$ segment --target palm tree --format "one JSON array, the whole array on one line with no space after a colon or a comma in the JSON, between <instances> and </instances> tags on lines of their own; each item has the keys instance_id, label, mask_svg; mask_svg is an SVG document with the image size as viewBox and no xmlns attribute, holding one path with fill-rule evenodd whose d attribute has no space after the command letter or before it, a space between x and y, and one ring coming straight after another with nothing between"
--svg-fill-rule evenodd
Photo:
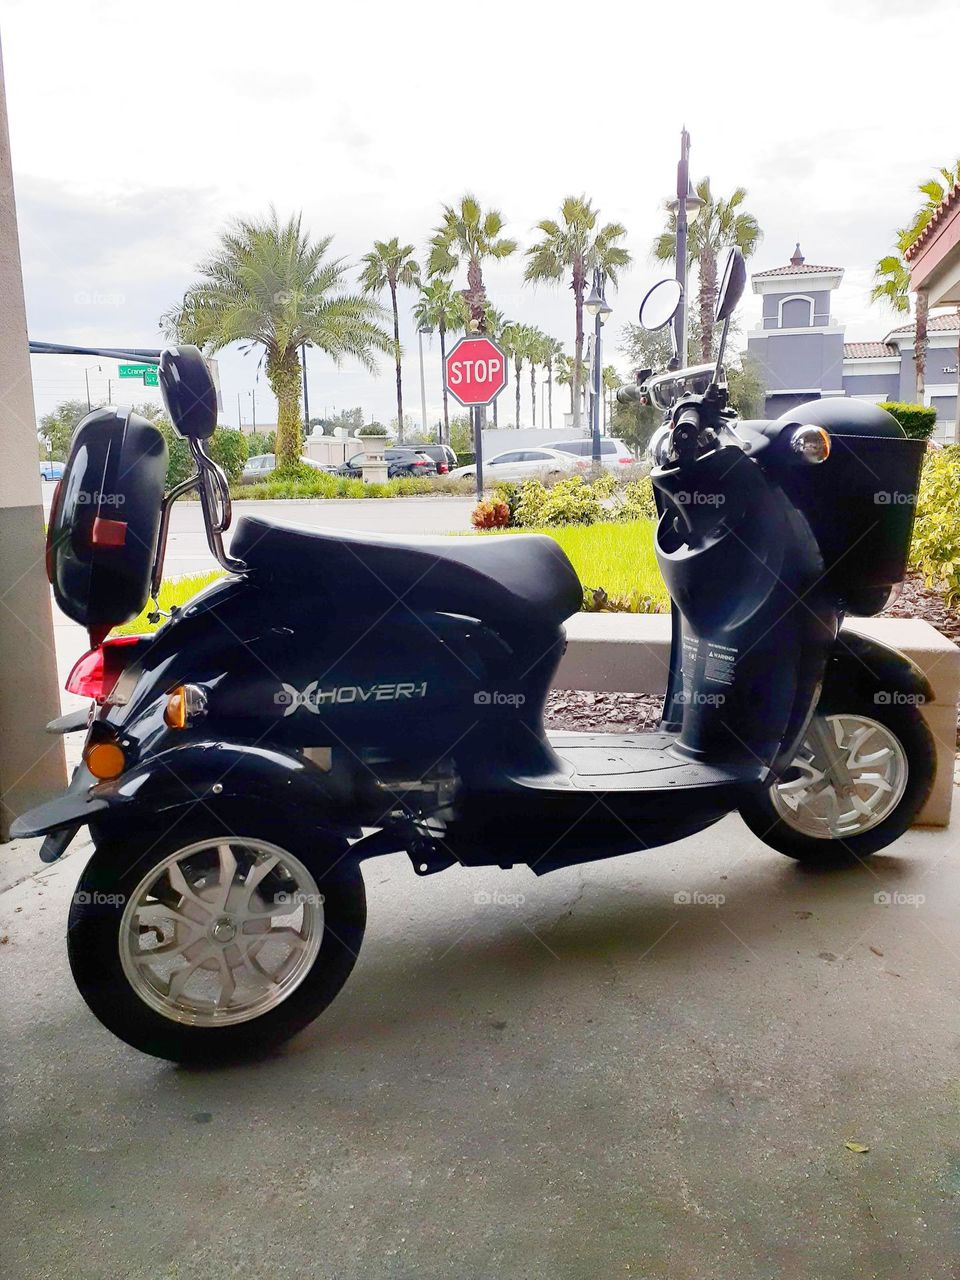
<instances>
[{"instance_id":1,"label":"palm tree","mask_svg":"<svg viewBox=\"0 0 960 1280\"><path fill-rule=\"evenodd\" d=\"M381 323L385 312L367 297L345 291L348 267L344 259L329 259L330 235L313 241L301 227L301 215L292 216L282 225L273 209L268 218L257 220L240 219L222 236L218 249L197 268L201 279L189 288L181 303L162 318L168 334L180 341L194 343L212 353L238 341L263 347L267 376L278 404L276 452L280 468L296 466L302 448L300 349L308 345L318 347L338 363L346 356L354 357L371 372L377 367L373 352L389 352L394 346Z\"/></svg>"},{"instance_id":2,"label":"palm tree","mask_svg":"<svg viewBox=\"0 0 960 1280\"><path fill-rule=\"evenodd\" d=\"M450 275L462 265L466 265L467 285L464 295L470 314L469 326L472 332L486 333L486 294L481 263L486 259L502 260L516 251L517 241L502 236L504 221L500 210L492 209L484 212L476 196L466 193L457 205L444 205L441 223L431 239L428 266L428 275Z\"/></svg>"},{"instance_id":3,"label":"palm tree","mask_svg":"<svg viewBox=\"0 0 960 1280\"><path fill-rule=\"evenodd\" d=\"M441 443L449 443L448 393L445 374L446 346L446 334L466 327L468 314L463 295L453 289L450 280L438 276L422 285L420 297L412 311L419 329L437 329L439 335L442 377L443 419L444 434Z\"/></svg>"},{"instance_id":4,"label":"palm tree","mask_svg":"<svg viewBox=\"0 0 960 1280\"><path fill-rule=\"evenodd\" d=\"M575 335L573 401L574 427L580 427L580 388L582 381L583 330L583 305L588 271L598 268L616 286L619 270L630 264L630 253L617 243L626 235L626 230L620 223L609 223L597 229L599 213L585 196L569 196L562 203L559 220L545 219L536 225L544 237L528 250L525 278L528 282L561 281L567 269L571 274L571 285L575 300Z\"/></svg>"},{"instance_id":5,"label":"palm tree","mask_svg":"<svg viewBox=\"0 0 960 1280\"><path fill-rule=\"evenodd\" d=\"M925 229L941 203L955 184L960 181L960 158L951 168L940 168L939 173L942 180L935 178L918 186L918 191L926 197L909 226L897 230L894 243L895 253L886 255L879 260L874 270L874 284L870 295L871 301L885 301L896 313L909 314L910 307L909 298L910 272L904 255ZM914 353L917 399L922 402L925 391L925 371L928 325L928 294L921 289L916 296Z\"/></svg>"},{"instance_id":6,"label":"palm tree","mask_svg":"<svg viewBox=\"0 0 960 1280\"><path fill-rule=\"evenodd\" d=\"M515 427L519 428L521 424L521 374L524 362L530 356L532 330L527 326L512 321L503 327L499 336L499 340L509 358L513 361L515 381L515 394L516 406Z\"/></svg>"},{"instance_id":7,"label":"palm tree","mask_svg":"<svg viewBox=\"0 0 960 1280\"><path fill-rule=\"evenodd\" d=\"M532 414L531 425L536 429L536 372L538 367L546 364L547 354L547 345L551 340L540 330L532 327L528 330L527 345L527 355L530 365L531 408Z\"/></svg>"},{"instance_id":8,"label":"palm tree","mask_svg":"<svg viewBox=\"0 0 960 1280\"><path fill-rule=\"evenodd\" d=\"M553 383L555 367L558 361L564 355L562 345L557 339L544 335L543 364L547 374L548 408L548 427L552 430L552 401Z\"/></svg>"},{"instance_id":9,"label":"palm tree","mask_svg":"<svg viewBox=\"0 0 960 1280\"><path fill-rule=\"evenodd\" d=\"M713 358L714 313L717 289L717 259L723 249L736 246L747 259L754 253L763 236L755 217L741 208L748 192L739 186L728 199L714 197L710 187L710 178L704 178L697 184L696 191L703 203L696 220L689 225L687 244L688 265L697 264L701 339L701 358L705 364ZM655 241L652 248L653 256L660 261L674 261L676 257L676 213L669 210L666 228Z\"/></svg>"},{"instance_id":10,"label":"palm tree","mask_svg":"<svg viewBox=\"0 0 960 1280\"><path fill-rule=\"evenodd\" d=\"M575 416L575 395L579 398L579 388L576 377L576 363L574 357L561 352L555 359L555 363L557 370L557 382L561 385L567 385L570 389L570 414Z\"/></svg>"},{"instance_id":11,"label":"palm tree","mask_svg":"<svg viewBox=\"0 0 960 1280\"><path fill-rule=\"evenodd\" d=\"M362 257L363 269L360 276L361 288L369 295L378 294L385 288L389 288L392 303L398 423L398 444L403 442L404 425L402 395L402 356L399 338L399 317L397 291L399 287L420 288L420 269L414 257L414 245L400 246L398 236L389 241L374 243L374 249Z\"/></svg>"},{"instance_id":12,"label":"palm tree","mask_svg":"<svg viewBox=\"0 0 960 1280\"><path fill-rule=\"evenodd\" d=\"M605 424L612 419L612 398L614 393L623 385L623 381L615 367L611 365L603 366L601 377L603 388L605 392L605 398L603 414Z\"/></svg>"}]
</instances>

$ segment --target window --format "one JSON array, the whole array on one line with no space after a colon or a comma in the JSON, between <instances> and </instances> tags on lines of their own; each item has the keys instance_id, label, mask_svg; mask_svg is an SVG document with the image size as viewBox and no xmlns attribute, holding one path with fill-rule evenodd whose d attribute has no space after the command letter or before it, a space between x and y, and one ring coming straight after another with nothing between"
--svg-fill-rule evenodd
<instances>
[{"instance_id":1,"label":"window","mask_svg":"<svg viewBox=\"0 0 960 1280\"><path fill-rule=\"evenodd\" d=\"M779 328L792 328L811 327L814 322L814 303L812 298L808 296L795 296L781 299Z\"/></svg>"},{"instance_id":2,"label":"window","mask_svg":"<svg viewBox=\"0 0 960 1280\"><path fill-rule=\"evenodd\" d=\"M492 459L489 465L493 466L516 463L522 460L522 454L518 452L513 452L500 455Z\"/></svg>"},{"instance_id":3,"label":"window","mask_svg":"<svg viewBox=\"0 0 960 1280\"><path fill-rule=\"evenodd\" d=\"M526 451L521 456L521 461L528 462L551 461L551 455L542 451Z\"/></svg>"}]
</instances>

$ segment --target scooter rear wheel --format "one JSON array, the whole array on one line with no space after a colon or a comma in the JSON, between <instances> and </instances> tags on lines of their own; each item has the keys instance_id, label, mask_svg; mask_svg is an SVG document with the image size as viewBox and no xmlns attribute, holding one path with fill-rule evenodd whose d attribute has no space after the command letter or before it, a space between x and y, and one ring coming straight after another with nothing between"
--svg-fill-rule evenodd
<instances>
[{"instance_id":1,"label":"scooter rear wheel","mask_svg":"<svg viewBox=\"0 0 960 1280\"><path fill-rule=\"evenodd\" d=\"M209 1062L255 1055L285 1040L316 1018L336 996L352 970L363 936L366 913L364 886L358 865L344 858L348 842L324 840L232 815L228 824L210 815L161 835L155 832L99 844L80 879L69 916L68 955L77 987L98 1019L124 1041L149 1054L179 1062Z\"/></svg>"},{"instance_id":2,"label":"scooter rear wheel","mask_svg":"<svg viewBox=\"0 0 960 1280\"><path fill-rule=\"evenodd\" d=\"M920 712L914 706L852 699L822 702L800 751L785 779L754 795L740 806L741 816L756 836L781 853L814 866L848 865L889 845L909 828L929 795L937 771L934 741Z\"/></svg>"}]
</instances>

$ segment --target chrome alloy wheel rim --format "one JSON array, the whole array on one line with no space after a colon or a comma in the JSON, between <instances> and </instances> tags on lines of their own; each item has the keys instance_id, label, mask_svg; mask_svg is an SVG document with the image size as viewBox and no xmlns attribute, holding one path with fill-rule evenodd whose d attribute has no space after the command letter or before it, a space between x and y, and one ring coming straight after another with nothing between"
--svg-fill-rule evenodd
<instances>
[{"instance_id":1,"label":"chrome alloy wheel rim","mask_svg":"<svg viewBox=\"0 0 960 1280\"><path fill-rule=\"evenodd\" d=\"M232 837L203 841L179 849L150 870L127 901L120 924L119 947L123 971L134 992L147 1006L176 1023L207 1027L231 1025L261 1016L284 1001L307 976L319 952L324 930L323 897L310 871L294 855L265 841Z\"/></svg>"},{"instance_id":2,"label":"chrome alloy wheel rim","mask_svg":"<svg viewBox=\"0 0 960 1280\"><path fill-rule=\"evenodd\" d=\"M908 776L907 755L900 741L883 723L854 713L814 717L804 742L791 767L800 774L795 779L774 785L770 794L778 817L803 835L827 840L850 838L866 832L885 820L896 808L904 794Z\"/></svg>"}]
</instances>

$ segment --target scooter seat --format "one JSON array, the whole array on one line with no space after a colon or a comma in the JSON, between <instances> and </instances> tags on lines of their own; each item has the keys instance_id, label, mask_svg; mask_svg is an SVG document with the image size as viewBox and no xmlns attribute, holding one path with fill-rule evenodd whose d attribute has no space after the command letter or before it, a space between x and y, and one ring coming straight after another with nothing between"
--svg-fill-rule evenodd
<instances>
[{"instance_id":1,"label":"scooter seat","mask_svg":"<svg viewBox=\"0 0 960 1280\"><path fill-rule=\"evenodd\" d=\"M295 585L298 591L310 590L311 580L320 590L348 592L352 605L381 613L394 603L425 610L461 614L486 621L537 627L556 627L582 607L582 585L568 557L553 539L542 535L442 536L382 536L365 532L331 530L276 523L254 516L241 517L229 550L259 576Z\"/></svg>"}]
</instances>

